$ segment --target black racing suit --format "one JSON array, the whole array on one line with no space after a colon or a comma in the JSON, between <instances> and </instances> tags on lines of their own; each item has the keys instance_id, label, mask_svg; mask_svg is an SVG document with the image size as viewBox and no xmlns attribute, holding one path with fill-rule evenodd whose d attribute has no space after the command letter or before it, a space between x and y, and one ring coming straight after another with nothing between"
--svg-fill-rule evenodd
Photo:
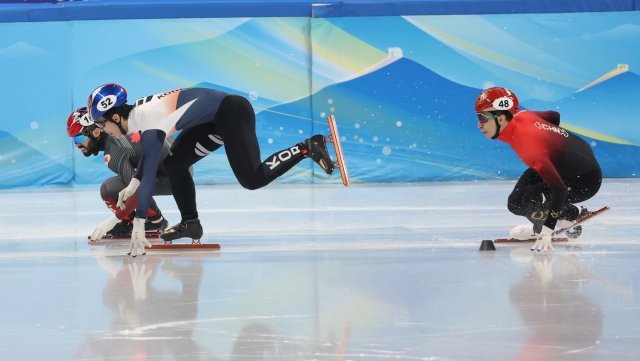
<instances>
[{"instance_id":1,"label":"black racing suit","mask_svg":"<svg viewBox=\"0 0 640 361\"><path fill-rule=\"evenodd\" d=\"M201 88L187 88L161 93L139 99L128 116L129 132L140 132L144 156L135 177L141 180L135 217L145 218L154 185L144 174L155 173L157 165L161 162L157 155L163 138L180 131L171 149L171 155L164 160L164 170L170 180L173 194L184 221L194 220L198 218L194 182L187 168L209 153L201 150L212 151L224 144L227 157L234 174L241 185L248 189L258 189L268 184L286 172L306 157L306 149L302 142L276 153L262 161L255 129L255 113L249 101L242 97L211 89ZM219 137L212 136L214 131Z\"/></svg>"}]
</instances>

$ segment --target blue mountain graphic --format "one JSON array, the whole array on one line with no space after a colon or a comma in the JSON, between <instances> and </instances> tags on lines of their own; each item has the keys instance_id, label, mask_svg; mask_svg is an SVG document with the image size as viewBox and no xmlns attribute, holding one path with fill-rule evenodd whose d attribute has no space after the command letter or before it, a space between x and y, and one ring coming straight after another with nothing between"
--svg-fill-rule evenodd
<instances>
[{"instance_id":1,"label":"blue mountain graphic","mask_svg":"<svg viewBox=\"0 0 640 361\"><path fill-rule=\"evenodd\" d=\"M457 84L408 59L401 59L374 72L352 80L324 88L312 96L314 125L312 133L326 132L326 122L321 114L335 113L344 140L343 145L352 178L374 182L409 181L452 179L517 178L524 171L525 167L506 143L488 140L479 132L472 104L481 90ZM585 137L595 148L596 154L602 163L608 163L602 168L611 176L623 176L628 173L629 167L620 163L620 154L637 154L638 148L596 141ZM295 102L274 107L275 112L302 116L309 99L305 98ZM268 124L286 126L288 120L270 113L262 112L259 116Z\"/></svg>"},{"instance_id":2,"label":"blue mountain graphic","mask_svg":"<svg viewBox=\"0 0 640 361\"><path fill-rule=\"evenodd\" d=\"M385 17L374 21L366 18L335 18L329 20L336 26L363 41L385 52L391 47L398 47L402 49L405 57L414 61L455 82L469 86L480 86L486 82L490 81L496 85L516 90L526 84L535 84L538 92L545 88L559 96L572 93L574 89L556 84L547 83L536 77L527 75L482 59L463 55L459 50L453 49L450 46L418 28L403 17Z\"/></svg>"},{"instance_id":3,"label":"blue mountain graphic","mask_svg":"<svg viewBox=\"0 0 640 361\"><path fill-rule=\"evenodd\" d=\"M0 130L0 188L40 186L56 184L68 184L73 178L73 171L68 167L54 160L38 151L6 132Z\"/></svg>"},{"instance_id":4,"label":"blue mountain graphic","mask_svg":"<svg viewBox=\"0 0 640 361\"><path fill-rule=\"evenodd\" d=\"M640 123L637 118L640 113L640 76L632 72L627 72L602 82L564 99L559 102L557 108L561 113L563 118L567 121L588 129L625 140L640 145Z\"/></svg>"},{"instance_id":5,"label":"blue mountain graphic","mask_svg":"<svg viewBox=\"0 0 640 361\"><path fill-rule=\"evenodd\" d=\"M401 180L416 181L428 179L459 179L498 178L520 174L521 167L516 170L501 164L495 159L517 160L505 144L488 140L479 132L473 106L475 99L481 90L454 83L417 63L408 59L400 59L376 71L346 82L326 87L312 96L313 106L314 128L313 133L326 132L326 121L319 115L334 113L338 121L353 179L384 182ZM301 114L310 100L306 98L295 102L278 106L272 109L278 113ZM271 124L286 121L264 112L260 116Z\"/></svg>"}]
</instances>

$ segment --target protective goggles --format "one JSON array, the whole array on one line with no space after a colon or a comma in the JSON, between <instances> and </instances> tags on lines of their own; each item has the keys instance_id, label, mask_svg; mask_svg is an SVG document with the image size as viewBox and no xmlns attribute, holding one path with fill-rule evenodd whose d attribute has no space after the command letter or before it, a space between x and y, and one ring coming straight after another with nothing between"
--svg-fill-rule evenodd
<instances>
[{"instance_id":1,"label":"protective goggles","mask_svg":"<svg viewBox=\"0 0 640 361\"><path fill-rule=\"evenodd\" d=\"M89 138L89 137L83 134L79 134L73 137L73 141L75 145L80 144Z\"/></svg>"},{"instance_id":2,"label":"protective goggles","mask_svg":"<svg viewBox=\"0 0 640 361\"><path fill-rule=\"evenodd\" d=\"M476 113L478 120L478 122L483 124L488 122L488 121L496 118L498 116L488 112L478 112L480 113Z\"/></svg>"}]
</instances>

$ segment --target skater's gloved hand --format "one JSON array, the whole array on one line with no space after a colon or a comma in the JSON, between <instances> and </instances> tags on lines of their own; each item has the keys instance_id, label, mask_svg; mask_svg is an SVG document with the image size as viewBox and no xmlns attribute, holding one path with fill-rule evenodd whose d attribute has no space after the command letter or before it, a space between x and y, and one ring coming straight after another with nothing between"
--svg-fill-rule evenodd
<instances>
[{"instance_id":1,"label":"skater's gloved hand","mask_svg":"<svg viewBox=\"0 0 640 361\"><path fill-rule=\"evenodd\" d=\"M104 221L97 226L92 233L90 237L92 241L98 241L120 221L116 216L111 216L110 218Z\"/></svg>"},{"instance_id":2,"label":"skater's gloved hand","mask_svg":"<svg viewBox=\"0 0 640 361\"><path fill-rule=\"evenodd\" d=\"M146 252L145 246L151 247L150 242L146 239L145 234L145 219L141 218L134 218L130 244L131 247L128 255L135 257L139 254L145 256Z\"/></svg>"},{"instance_id":3,"label":"skater's gloved hand","mask_svg":"<svg viewBox=\"0 0 640 361\"><path fill-rule=\"evenodd\" d=\"M552 245L552 236L553 230L543 225L542 230L538 235L538 237L531 249L531 251L538 251L536 252L545 251L552 251L555 249Z\"/></svg>"},{"instance_id":4,"label":"skater's gloved hand","mask_svg":"<svg viewBox=\"0 0 640 361\"><path fill-rule=\"evenodd\" d=\"M140 185L140 181L136 178L132 178L129 184L129 185L119 192L118 198L117 205L120 209L124 209L126 208L125 204L126 200L130 198L137 190Z\"/></svg>"}]
</instances>

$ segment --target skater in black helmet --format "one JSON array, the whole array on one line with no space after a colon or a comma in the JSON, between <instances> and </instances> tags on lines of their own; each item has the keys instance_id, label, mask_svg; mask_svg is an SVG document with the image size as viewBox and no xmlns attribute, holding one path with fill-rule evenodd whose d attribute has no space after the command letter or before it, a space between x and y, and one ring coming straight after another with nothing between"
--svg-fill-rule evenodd
<instances>
[{"instance_id":1,"label":"skater in black helmet","mask_svg":"<svg viewBox=\"0 0 640 361\"><path fill-rule=\"evenodd\" d=\"M164 160L163 168L170 180L172 191L182 218L179 223L166 229L161 236L166 242L185 237L199 240L203 233L198 216L193 178L186 169L200 159L198 153L199 145L209 137L197 131L196 127L211 124L220 138L210 139L224 145L229 162L237 179L242 186L251 190L263 187L285 173L304 158L311 157L328 175L333 172L334 167L326 148L326 138L322 135L315 135L304 141L282 150L262 161L255 131L255 113L249 101L242 97L211 89L199 88L178 89L141 98L129 106L126 90L118 84L107 84L99 87L90 95L87 105L91 119L100 127L108 121L119 123L122 128L141 140L143 158L135 176L121 193L119 203L128 200L137 190L138 194L130 252L133 256L145 253L144 246L149 244L144 235L143 226L154 185L148 174L154 174L160 163L160 151L162 143L168 136L181 131L171 149L172 155Z\"/></svg>"},{"instance_id":2,"label":"skater in black helmet","mask_svg":"<svg viewBox=\"0 0 640 361\"><path fill-rule=\"evenodd\" d=\"M142 155L140 144L131 141L131 136L125 136L119 124L110 122L104 125L113 135L96 126L88 117L87 110L83 107L71 113L67 121L67 132L69 137L73 138L74 143L85 157L96 156L102 151L105 163L117 176L111 177L104 181L100 188L100 194L107 207L113 211L114 215L101 223L96 227L90 236L91 241L97 241L104 237L111 238L129 238L133 227L132 223L136 204L134 196L126 203L124 209L118 208L117 203L119 194L129 183L135 172L136 167ZM145 226L145 231L161 231L169 225L152 197L147 213L148 217ZM169 182L161 167L159 167L156 178L154 195L171 195L171 190ZM174 139L170 137L165 140L162 149L162 160L169 155L169 149ZM209 152L216 150L220 146L214 142L207 145ZM208 127L205 131L212 127Z\"/></svg>"},{"instance_id":3,"label":"skater in black helmet","mask_svg":"<svg viewBox=\"0 0 640 361\"><path fill-rule=\"evenodd\" d=\"M601 169L590 146L581 138L560 127L560 114L554 111L543 111L519 110L519 102L515 94L506 88L494 87L485 90L476 98L475 109L478 119L478 127L487 138L500 140L509 144L528 168L519 179L508 200L508 208L513 214L525 216L532 222L534 235L537 240L531 250L540 251L554 250L551 241L553 231L559 221L566 225L589 214L585 208L574 205L593 197L599 190L602 180Z\"/></svg>"}]
</instances>

